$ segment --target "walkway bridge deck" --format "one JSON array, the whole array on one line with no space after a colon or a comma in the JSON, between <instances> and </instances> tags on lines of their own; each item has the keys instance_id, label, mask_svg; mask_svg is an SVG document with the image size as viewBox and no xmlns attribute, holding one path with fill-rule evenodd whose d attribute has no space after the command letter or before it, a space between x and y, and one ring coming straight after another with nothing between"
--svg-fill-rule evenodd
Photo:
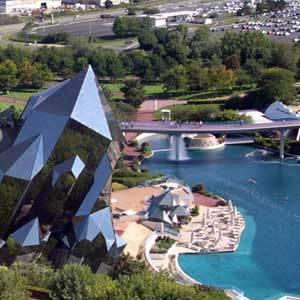
<instances>
[{"instance_id":1,"label":"walkway bridge deck","mask_svg":"<svg viewBox=\"0 0 300 300\"><path fill-rule=\"evenodd\" d=\"M201 124L188 124L184 123L180 125L180 124L172 122L165 122L161 121L151 122L121 122L120 127L123 132L152 133L169 134L173 135L205 133L218 134L243 133L249 132L270 131L277 130L284 131L289 129L293 129L300 128L300 120L287 120L285 121L276 121L268 123L252 123L222 122L224 123L216 122L209 122Z\"/></svg>"}]
</instances>

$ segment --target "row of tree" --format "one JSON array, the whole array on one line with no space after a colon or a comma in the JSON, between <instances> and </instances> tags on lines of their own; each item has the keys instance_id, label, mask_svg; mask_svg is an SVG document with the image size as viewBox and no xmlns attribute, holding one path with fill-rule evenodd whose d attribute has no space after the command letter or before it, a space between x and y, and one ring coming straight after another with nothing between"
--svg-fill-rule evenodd
<instances>
[{"instance_id":1,"label":"row of tree","mask_svg":"<svg viewBox=\"0 0 300 300\"><path fill-rule=\"evenodd\" d=\"M152 30L147 25L147 29L139 33L138 37L140 45L140 49L118 53L98 47L90 47L80 42L64 48L53 48L45 47L31 51L10 46L0 49L0 88L4 91L11 88L16 82L24 86L40 87L49 77L51 72L63 78L67 78L91 64L97 76L109 79L113 82L117 79L122 79L129 75L136 77L144 84L151 83L163 83L166 89L180 89L185 86L192 90L219 89L227 88L236 84L240 86L249 83L258 83L265 69L276 68L276 74L281 73L281 78L288 74L288 80L292 77L299 78L300 71L300 48L298 44L283 44L275 43L259 32L249 32L239 34L227 31L224 36L219 38L211 34L209 29L205 26L199 27L191 37L188 33L186 27L180 26L173 30L161 29ZM291 90L284 94L292 95L294 91ZM292 97L285 97L284 101L290 101ZM26 73L26 78L21 78L21 73ZM290 73L282 72L287 69Z\"/></svg>"},{"instance_id":2,"label":"row of tree","mask_svg":"<svg viewBox=\"0 0 300 300\"><path fill-rule=\"evenodd\" d=\"M5 59L0 65L0 91L5 93L18 85L19 87L24 88L42 88L46 81L52 79L52 72L48 68L48 67L39 63L32 63L27 60L22 61L18 66L15 62L10 59Z\"/></svg>"},{"instance_id":3,"label":"row of tree","mask_svg":"<svg viewBox=\"0 0 300 300\"><path fill-rule=\"evenodd\" d=\"M0 300L29 300L30 293L28 291L28 287L38 288L49 293L50 299L55 300L105 300L150 299L155 300L172 299L177 300L181 299L198 300L204 299L211 300L224 300L229 298L221 291L203 287L182 285L177 283L168 276L161 274L155 274L150 272L146 269L145 264L139 261L135 261L125 256L118 263L110 276L106 275L93 274L91 270L88 266L72 264L66 265L60 270L55 271L50 267L45 265L34 263L16 263L9 268L3 267L0 268Z\"/></svg>"}]
</instances>

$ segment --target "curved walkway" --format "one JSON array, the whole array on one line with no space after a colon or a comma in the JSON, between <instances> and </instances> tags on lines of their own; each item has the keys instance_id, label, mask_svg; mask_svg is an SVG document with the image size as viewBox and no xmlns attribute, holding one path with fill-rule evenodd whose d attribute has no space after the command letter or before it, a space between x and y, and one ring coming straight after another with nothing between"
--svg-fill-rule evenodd
<instances>
[{"instance_id":1,"label":"curved walkway","mask_svg":"<svg viewBox=\"0 0 300 300\"><path fill-rule=\"evenodd\" d=\"M27 102L27 101L19 99L12 98L4 96L0 96L0 102L7 103L18 104L23 105L25 106Z\"/></svg>"}]
</instances>

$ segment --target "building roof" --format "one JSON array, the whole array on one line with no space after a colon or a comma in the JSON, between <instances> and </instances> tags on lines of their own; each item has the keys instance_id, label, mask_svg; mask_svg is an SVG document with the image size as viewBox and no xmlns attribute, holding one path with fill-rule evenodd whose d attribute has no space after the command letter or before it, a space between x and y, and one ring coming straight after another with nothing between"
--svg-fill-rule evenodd
<instances>
[{"instance_id":1,"label":"building roof","mask_svg":"<svg viewBox=\"0 0 300 300\"><path fill-rule=\"evenodd\" d=\"M35 218L18 229L10 235L19 245L23 247L28 246L32 246L39 245L40 243L40 236L39 223L38 218Z\"/></svg>"},{"instance_id":2,"label":"building roof","mask_svg":"<svg viewBox=\"0 0 300 300\"><path fill-rule=\"evenodd\" d=\"M172 218L175 214L178 217L184 217L189 215L189 212L187 207L178 205L179 206L175 206L172 211L170 215L171 215Z\"/></svg>"},{"instance_id":3,"label":"building roof","mask_svg":"<svg viewBox=\"0 0 300 300\"><path fill-rule=\"evenodd\" d=\"M54 167L52 173L52 186L54 186L59 177L63 174L67 172L71 172L76 179L78 178L85 166L85 165L82 161L79 156L75 156L69 159Z\"/></svg>"},{"instance_id":4,"label":"building roof","mask_svg":"<svg viewBox=\"0 0 300 300\"><path fill-rule=\"evenodd\" d=\"M43 156L43 139L41 135L39 135L31 138L0 154L0 177L1 181L4 176L9 176L30 181L42 168L44 163Z\"/></svg>"},{"instance_id":5,"label":"building roof","mask_svg":"<svg viewBox=\"0 0 300 300\"><path fill-rule=\"evenodd\" d=\"M175 199L174 194L171 193L171 191L167 191L167 192L161 195L159 203L159 206L163 206L171 208L172 207L175 205L176 205L176 203Z\"/></svg>"},{"instance_id":6,"label":"building roof","mask_svg":"<svg viewBox=\"0 0 300 300\"><path fill-rule=\"evenodd\" d=\"M92 241L97 237L97 235L101 233L105 239L107 250L111 248L116 241L116 237L114 231L111 218L110 210L109 206L103 209L82 218L80 222L74 225L74 229L76 237L77 243L83 240L87 240Z\"/></svg>"},{"instance_id":7,"label":"building roof","mask_svg":"<svg viewBox=\"0 0 300 300\"><path fill-rule=\"evenodd\" d=\"M154 212L148 215L149 217L150 218L165 222L171 224L172 224L172 222L165 210L159 207L157 207L156 210L152 211Z\"/></svg>"},{"instance_id":8,"label":"building roof","mask_svg":"<svg viewBox=\"0 0 300 300\"><path fill-rule=\"evenodd\" d=\"M74 120L94 131L107 139L111 141L111 135L109 126L103 106L99 94L94 73L91 67L79 73L72 78L33 96L29 100L20 118L23 124L11 147L0 155L0 181L5 175L30 181L42 168L45 164L52 152L67 123L70 119ZM70 167L74 176L74 172L81 169L82 165L78 158L73 161L68 161L57 167L62 175L60 168L65 168ZM53 173L53 184L57 179L57 174Z\"/></svg>"}]
</instances>

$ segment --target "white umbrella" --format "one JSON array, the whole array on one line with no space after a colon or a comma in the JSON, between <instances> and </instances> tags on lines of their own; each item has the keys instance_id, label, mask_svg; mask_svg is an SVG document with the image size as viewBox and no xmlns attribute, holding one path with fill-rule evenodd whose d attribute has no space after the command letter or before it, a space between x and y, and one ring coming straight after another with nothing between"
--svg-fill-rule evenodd
<instances>
[{"instance_id":1,"label":"white umbrella","mask_svg":"<svg viewBox=\"0 0 300 300\"><path fill-rule=\"evenodd\" d=\"M203 227L207 226L206 225L206 215L204 212L203 217Z\"/></svg>"},{"instance_id":2,"label":"white umbrella","mask_svg":"<svg viewBox=\"0 0 300 300\"><path fill-rule=\"evenodd\" d=\"M234 206L234 216L236 220L238 216L237 213L237 208L238 207Z\"/></svg>"},{"instance_id":3,"label":"white umbrella","mask_svg":"<svg viewBox=\"0 0 300 300\"><path fill-rule=\"evenodd\" d=\"M207 215L206 213L208 220L210 217L210 211L208 206L207 209Z\"/></svg>"},{"instance_id":4,"label":"white umbrella","mask_svg":"<svg viewBox=\"0 0 300 300\"><path fill-rule=\"evenodd\" d=\"M218 242L220 242L222 238L222 230L220 227L219 229Z\"/></svg>"},{"instance_id":5,"label":"white umbrella","mask_svg":"<svg viewBox=\"0 0 300 300\"><path fill-rule=\"evenodd\" d=\"M214 235L216 231L215 224L214 222L212 225L212 232Z\"/></svg>"},{"instance_id":6,"label":"white umbrella","mask_svg":"<svg viewBox=\"0 0 300 300\"><path fill-rule=\"evenodd\" d=\"M229 199L228 205L229 211L231 211L233 207L232 205L232 201L230 200Z\"/></svg>"},{"instance_id":7,"label":"white umbrella","mask_svg":"<svg viewBox=\"0 0 300 300\"><path fill-rule=\"evenodd\" d=\"M234 225L234 221L235 221L234 217L234 213L232 212L230 216L230 223L233 227Z\"/></svg>"}]
</instances>

